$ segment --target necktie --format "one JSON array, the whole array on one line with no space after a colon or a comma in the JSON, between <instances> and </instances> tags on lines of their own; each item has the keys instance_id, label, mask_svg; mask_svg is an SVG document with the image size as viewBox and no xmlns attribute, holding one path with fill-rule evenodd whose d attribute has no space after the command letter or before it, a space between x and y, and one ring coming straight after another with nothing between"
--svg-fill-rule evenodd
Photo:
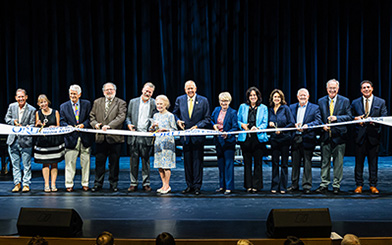
<instances>
[{"instance_id":1,"label":"necktie","mask_svg":"<svg viewBox=\"0 0 392 245\"><path fill-rule=\"evenodd\" d=\"M77 104L75 102L74 106L74 110L75 116L77 123L79 123L79 109Z\"/></svg>"},{"instance_id":2,"label":"necktie","mask_svg":"<svg viewBox=\"0 0 392 245\"><path fill-rule=\"evenodd\" d=\"M334 101L332 98L329 106L330 112L330 116L334 115L333 114L334 108Z\"/></svg>"},{"instance_id":3,"label":"necktie","mask_svg":"<svg viewBox=\"0 0 392 245\"><path fill-rule=\"evenodd\" d=\"M365 117L368 117L369 113L369 99L366 98L365 101Z\"/></svg>"},{"instance_id":4,"label":"necktie","mask_svg":"<svg viewBox=\"0 0 392 245\"><path fill-rule=\"evenodd\" d=\"M190 103L188 108L189 118L191 118L193 110L193 100L191 97L189 101L190 101Z\"/></svg>"},{"instance_id":5,"label":"necktie","mask_svg":"<svg viewBox=\"0 0 392 245\"><path fill-rule=\"evenodd\" d=\"M105 115L107 115L108 111L112 101L110 100L108 100L105 105Z\"/></svg>"}]
</instances>

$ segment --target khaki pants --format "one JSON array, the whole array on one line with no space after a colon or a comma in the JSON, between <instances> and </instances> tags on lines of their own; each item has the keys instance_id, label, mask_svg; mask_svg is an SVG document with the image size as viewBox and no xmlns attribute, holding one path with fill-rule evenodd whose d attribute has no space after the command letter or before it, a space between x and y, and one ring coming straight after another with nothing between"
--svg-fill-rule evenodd
<instances>
[{"instance_id":1,"label":"khaki pants","mask_svg":"<svg viewBox=\"0 0 392 245\"><path fill-rule=\"evenodd\" d=\"M65 156L65 184L66 188L73 187L74 183L73 180L75 175L76 169L76 163L78 155L80 154L80 162L82 174L81 181L81 185L88 187L89 183L90 167L90 159L91 147L84 147L81 141L81 139L79 136L76 147L73 149L66 149Z\"/></svg>"}]
</instances>

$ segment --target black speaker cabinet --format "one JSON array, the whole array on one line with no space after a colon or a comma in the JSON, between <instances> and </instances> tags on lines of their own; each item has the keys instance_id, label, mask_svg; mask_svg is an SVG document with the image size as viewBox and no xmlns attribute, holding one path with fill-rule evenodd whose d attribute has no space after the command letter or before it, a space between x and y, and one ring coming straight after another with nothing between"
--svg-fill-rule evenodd
<instances>
[{"instance_id":1,"label":"black speaker cabinet","mask_svg":"<svg viewBox=\"0 0 392 245\"><path fill-rule=\"evenodd\" d=\"M271 210L267 219L267 234L269 237L280 238L285 238L288 236L295 236L299 238L312 237L330 237L332 227L331 222L329 210L328 208L321 208L319 209L273 209Z\"/></svg>"},{"instance_id":2,"label":"black speaker cabinet","mask_svg":"<svg viewBox=\"0 0 392 245\"><path fill-rule=\"evenodd\" d=\"M34 236L38 235L46 237L73 237L78 236L82 234L82 228L83 222L81 218L77 212L73 209L60 209L38 208L21 208L20 211L17 223L18 234L21 236Z\"/></svg>"}]
</instances>

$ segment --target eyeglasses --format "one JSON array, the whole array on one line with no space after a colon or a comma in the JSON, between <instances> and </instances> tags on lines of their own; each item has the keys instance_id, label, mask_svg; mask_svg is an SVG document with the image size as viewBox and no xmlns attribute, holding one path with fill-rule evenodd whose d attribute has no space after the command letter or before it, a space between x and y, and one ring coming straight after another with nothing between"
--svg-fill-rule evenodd
<instances>
[{"instance_id":1,"label":"eyeglasses","mask_svg":"<svg viewBox=\"0 0 392 245\"><path fill-rule=\"evenodd\" d=\"M114 89L110 88L106 89L103 90L105 91L114 91Z\"/></svg>"}]
</instances>

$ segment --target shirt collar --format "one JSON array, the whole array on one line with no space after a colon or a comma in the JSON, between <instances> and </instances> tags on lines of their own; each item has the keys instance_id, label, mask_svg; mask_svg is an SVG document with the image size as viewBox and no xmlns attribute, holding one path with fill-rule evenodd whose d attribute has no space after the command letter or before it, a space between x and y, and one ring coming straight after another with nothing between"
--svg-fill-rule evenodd
<instances>
[{"instance_id":1,"label":"shirt collar","mask_svg":"<svg viewBox=\"0 0 392 245\"><path fill-rule=\"evenodd\" d=\"M73 100L70 100L71 104L74 105L75 105L75 104L79 106L79 100L75 103L71 101Z\"/></svg>"},{"instance_id":2,"label":"shirt collar","mask_svg":"<svg viewBox=\"0 0 392 245\"><path fill-rule=\"evenodd\" d=\"M368 98L370 102L371 101L373 100L373 94ZM362 97L365 102L365 99L368 99L366 97L362 96Z\"/></svg>"},{"instance_id":3,"label":"shirt collar","mask_svg":"<svg viewBox=\"0 0 392 245\"><path fill-rule=\"evenodd\" d=\"M302 106L300 105L302 104L298 103L298 107L301 108L306 108L308 103L307 101L306 104Z\"/></svg>"},{"instance_id":4,"label":"shirt collar","mask_svg":"<svg viewBox=\"0 0 392 245\"><path fill-rule=\"evenodd\" d=\"M192 98L193 101L195 101L197 95L195 92L195 94ZM191 99L187 94L187 100L189 101Z\"/></svg>"},{"instance_id":5,"label":"shirt collar","mask_svg":"<svg viewBox=\"0 0 392 245\"><path fill-rule=\"evenodd\" d=\"M144 104L145 104L149 103L150 99L145 102L143 100L141 95L140 98L140 102Z\"/></svg>"}]
</instances>

